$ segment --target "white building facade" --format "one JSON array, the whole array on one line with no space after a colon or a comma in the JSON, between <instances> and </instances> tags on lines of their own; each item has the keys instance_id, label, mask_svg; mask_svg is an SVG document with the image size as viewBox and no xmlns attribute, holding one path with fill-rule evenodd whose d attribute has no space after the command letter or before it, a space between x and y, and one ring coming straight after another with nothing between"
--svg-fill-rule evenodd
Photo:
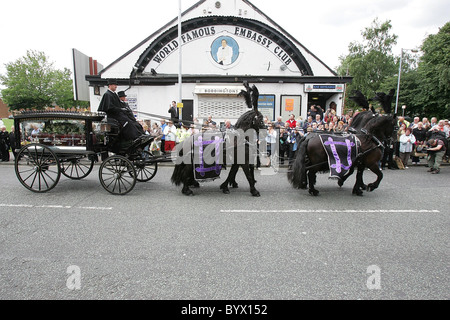
<instances>
[{"instance_id":1,"label":"white building facade","mask_svg":"<svg viewBox=\"0 0 450 320\"><path fill-rule=\"evenodd\" d=\"M256 86L260 92L259 110L273 122L280 115L285 122L290 114L306 119L308 109L311 104L320 105L325 111L333 102L338 116L342 113L342 106L346 84L352 80L348 77L338 77L334 72L272 20L247 0L201 0L182 14L181 37L178 32L178 19L176 18L144 40L95 76L86 76L90 86L90 96L91 110L96 111L109 79L116 79L119 84L118 91L126 90L130 105L140 119L145 119L147 114L168 117L169 104L173 101L182 102L181 119L191 121L195 118L201 121L211 115L214 121L219 122L229 119L233 123L247 110L243 98L237 96L245 82ZM182 82L180 91L179 80L180 69Z\"/></svg>"}]
</instances>

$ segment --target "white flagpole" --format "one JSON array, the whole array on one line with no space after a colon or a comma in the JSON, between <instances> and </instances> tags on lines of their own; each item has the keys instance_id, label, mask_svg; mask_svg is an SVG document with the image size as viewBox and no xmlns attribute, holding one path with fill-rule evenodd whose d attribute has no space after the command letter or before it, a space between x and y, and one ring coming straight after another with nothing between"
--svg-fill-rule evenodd
<instances>
[{"instance_id":1,"label":"white flagpole","mask_svg":"<svg viewBox=\"0 0 450 320\"><path fill-rule=\"evenodd\" d=\"M181 0L179 0L179 4L178 25L178 34L179 54L179 72L178 76L179 90L179 97L178 102L182 104L182 41L181 37L182 33L181 24L181 18L182 14L181 5ZM182 116L182 108L177 109L179 110L180 119L182 119L181 114Z\"/></svg>"}]
</instances>

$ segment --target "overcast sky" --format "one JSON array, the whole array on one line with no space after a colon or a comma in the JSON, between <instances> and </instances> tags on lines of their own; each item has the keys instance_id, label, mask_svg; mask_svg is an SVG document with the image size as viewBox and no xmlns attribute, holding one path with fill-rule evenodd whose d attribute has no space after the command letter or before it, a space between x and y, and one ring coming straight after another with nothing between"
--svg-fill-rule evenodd
<instances>
[{"instance_id":1,"label":"overcast sky","mask_svg":"<svg viewBox=\"0 0 450 320\"><path fill-rule=\"evenodd\" d=\"M72 47L93 58L105 67L178 15L178 0L167 0L161 1L151 0L103 1L83 0L73 1L51 0L4 0L0 5L1 12L0 19L1 44L0 51L0 73L5 74L4 64L12 62L25 55L28 49L43 51L59 70L66 67L72 70ZM400 54L401 48L418 48L427 35L437 33L440 27L450 20L450 0L318 0L307 1L291 0L250 0L253 4L276 22L332 69L339 65L339 56L346 55L349 43L354 41L362 42L361 31L370 26L373 20L378 17L381 23L390 19L392 26L391 33L398 35L398 43L393 54ZM183 12L198 1L196 0L181 0Z\"/></svg>"}]
</instances>

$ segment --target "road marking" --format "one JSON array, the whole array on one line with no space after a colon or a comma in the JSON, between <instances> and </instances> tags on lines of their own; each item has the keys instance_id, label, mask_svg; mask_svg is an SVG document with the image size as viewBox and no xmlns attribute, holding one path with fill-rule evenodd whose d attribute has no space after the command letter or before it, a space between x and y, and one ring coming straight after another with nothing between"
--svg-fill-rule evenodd
<instances>
[{"instance_id":1,"label":"road marking","mask_svg":"<svg viewBox=\"0 0 450 320\"><path fill-rule=\"evenodd\" d=\"M15 204L0 204L0 207L24 207L31 208L34 206L32 205Z\"/></svg>"},{"instance_id":2,"label":"road marking","mask_svg":"<svg viewBox=\"0 0 450 320\"><path fill-rule=\"evenodd\" d=\"M94 210L111 210L114 208L110 207L78 207L79 209Z\"/></svg>"},{"instance_id":3,"label":"road marking","mask_svg":"<svg viewBox=\"0 0 450 320\"><path fill-rule=\"evenodd\" d=\"M220 210L221 213L440 213L440 210L430 210L426 209L422 210L410 210L406 209L394 210L390 209L370 210L356 210L352 209L342 210L328 210L324 209L314 210L290 209L286 210L258 210L252 209L248 210L244 209L235 209L233 210Z\"/></svg>"},{"instance_id":4,"label":"road marking","mask_svg":"<svg viewBox=\"0 0 450 320\"><path fill-rule=\"evenodd\" d=\"M38 205L18 204L1 204L0 202L0 207L12 207L33 208L42 208L71 209L76 209L97 210L111 210L114 208L110 207L91 207L73 206L53 205Z\"/></svg>"}]
</instances>

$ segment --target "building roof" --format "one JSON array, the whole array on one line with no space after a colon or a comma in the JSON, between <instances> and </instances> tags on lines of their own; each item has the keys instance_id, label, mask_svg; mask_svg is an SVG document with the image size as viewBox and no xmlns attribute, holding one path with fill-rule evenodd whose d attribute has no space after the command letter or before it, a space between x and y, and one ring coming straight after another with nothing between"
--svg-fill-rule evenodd
<instances>
[{"instance_id":1,"label":"building roof","mask_svg":"<svg viewBox=\"0 0 450 320\"><path fill-rule=\"evenodd\" d=\"M222 4L221 10L213 8L220 1L208 0L201 0L182 13L182 34L203 26L234 25L245 27L260 35L269 37L276 40L279 47L280 54L288 53L298 67L297 73L273 74L266 73L258 79L262 81L290 81L295 78L297 83L301 76L312 76L322 78L332 79L338 75L279 25L249 1L245 0L229 1ZM103 79L113 78L122 79L134 79L135 84L142 84L146 82L150 82L155 85L173 82L177 73L173 70L167 68L162 73L158 70L146 70L154 54L170 45L170 41L175 41L178 35L178 18L176 17L136 45L101 71L99 76L85 77L91 82L103 83ZM200 72L195 75L201 80L202 76L210 79L217 76L221 82L227 82L228 72L220 74L209 74ZM229 78L235 80L236 76L248 79L248 75L241 70ZM183 69L183 78L187 80L189 71ZM351 81L347 78L341 78L346 82ZM246 12L245 16L242 12Z\"/></svg>"}]
</instances>

